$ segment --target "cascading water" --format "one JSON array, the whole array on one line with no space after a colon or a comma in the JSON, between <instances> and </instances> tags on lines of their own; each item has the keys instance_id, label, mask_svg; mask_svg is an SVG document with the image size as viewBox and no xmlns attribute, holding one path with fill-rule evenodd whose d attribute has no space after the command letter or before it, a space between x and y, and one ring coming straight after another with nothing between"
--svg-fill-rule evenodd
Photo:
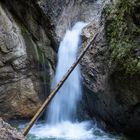
<instances>
[{"instance_id":1,"label":"cascading water","mask_svg":"<svg viewBox=\"0 0 140 140\"><path fill-rule=\"evenodd\" d=\"M53 124L59 123L65 121L74 121L74 120L76 117L76 112L77 104L81 98L81 93L80 72L79 66L78 65L66 81L57 94L52 101L49 107L48 114L48 123ZM77 52L80 45L79 46L80 38L80 34L82 29L86 24L82 22L78 22L72 29L67 31L63 40L60 45L60 47L58 53L58 64L56 70L56 74L52 85L53 87L61 80L63 76L74 62L76 61Z\"/></svg>"},{"instance_id":2,"label":"cascading water","mask_svg":"<svg viewBox=\"0 0 140 140\"><path fill-rule=\"evenodd\" d=\"M115 138L109 138L106 133L105 133L96 127L96 124L91 126L91 123L86 121L87 122L80 122L76 121L76 111L77 105L82 95L80 80L80 70L78 65L69 77L52 101L49 107L47 114L47 120L46 124L39 123L32 128L30 132L31 136L30 140L53 140L51 139L58 140L58 139L65 140L95 140L93 139L100 140L118 140ZM53 87L58 83L66 72L70 67L76 60L78 49L80 45L80 36L82 29L86 24L82 22L77 22L72 29L67 31L65 35L63 40L60 45L58 55L58 64L56 70L56 74L53 81L52 86ZM32 138L32 136L36 136Z\"/></svg>"}]
</instances>

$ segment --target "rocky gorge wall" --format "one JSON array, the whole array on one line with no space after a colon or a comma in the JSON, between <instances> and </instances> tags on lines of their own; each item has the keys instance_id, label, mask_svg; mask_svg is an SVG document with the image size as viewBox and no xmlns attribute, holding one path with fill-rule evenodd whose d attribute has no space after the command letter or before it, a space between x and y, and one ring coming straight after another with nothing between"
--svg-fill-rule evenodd
<instances>
[{"instance_id":1,"label":"rocky gorge wall","mask_svg":"<svg viewBox=\"0 0 140 140\"><path fill-rule=\"evenodd\" d=\"M81 105L83 109L78 114L85 113L84 118L95 118L103 122L104 126L112 128L120 132L135 134L135 133L139 134L140 126L139 122L140 100L140 90L139 85L140 81L139 68L139 28L140 30L139 21L139 1L137 0L133 2L127 0L126 3L122 0L115 0L111 1L101 0L96 1L94 0L65 0L53 0L49 1L45 0L11 0L2 0L0 17L0 27L5 30L6 34L16 35L20 43L13 45L16 41L5 41L11 47L12 53L7 52L7 45L0 45L1 51L0 59L4 57L6 52L8 57L13 57L8 60L2 61L0 71L2 70L1 75L6 71L5 67L10 67L6 74L15 75L4 77L2 83L6 83L0 85L1 90L0 95L0 116L14 118L31 117L43 101L45 96L42 91L43 84L46 87L50 87L50 82L55 69L56 59L56 55L59 43L63 37L66 29L71 27L76 22L81 20L89 23L87 27L84 28L82 35L83 41L81 51L86 44L97 30L101 27L101 31L96 41L96 44L91 46L90 50L86 54L80 63L82 72L83 90L83 99ZM24 51L20 55L17 53L21 45ZM0 35L0 42L3 42L4 38L1 30ZM46 78L44 84L44 69L45 67ZM47 95L50 89L45 89ZM10 81L7 84L6 81Z\"/></svg>"},{"instance_id":2,"label":"rocky gorge wall","mask_svg":"<svg viewBox=\"0 0 140 140\"><path fill-rule=\"evenodd\" d=\"M135 135L139 135L140 129L140 113L139 115L140 107L140 90L139 85L140 81L139 68L139 48L140 44L139 43L140 35L139 28L140 30L139 21L139 17L140 13L139 8L140 2L136 0L137 1L130 1L116 0L105 6L102 12L102 18L100 26L102 27L102 30L96 41L96 45L92 46L88 53L84 57L81 63L82 71L83 82L85 90L84 98L86 101L85 106L85 110L89 110L88 111L89 116L98 118L105 122L105 126L115 128L119 132L123 132L129 135L133 134ZM83 44L90 39L89 32L92 34L96 30L95 25L90 24L83 33L83 37L86 39Z\"/></svg>"},{"instance_id":3,"label":"rocky gorge wall","mask_svg":"<svg viewBox=\"0 0 140 140\"><path fill-rule=\"evenodd\" d=\"M12 15L6 7L5 5L1 4L0 11L0 59L1 57L0 74L0 116L6 118L28 118L33 116L33 115L43 102L44 98L49 91L50 84L50 80L54 70L55 62L55 52L50 46L50 41L46 35L45 35L44 31L41 26L36 23L34 28L30 20L30 27L33 27L34 30L29 31L20 20L21 19L16 18L16 15ZM35 35L39 36L36 40Z\"/></svg>"}]
</instances>

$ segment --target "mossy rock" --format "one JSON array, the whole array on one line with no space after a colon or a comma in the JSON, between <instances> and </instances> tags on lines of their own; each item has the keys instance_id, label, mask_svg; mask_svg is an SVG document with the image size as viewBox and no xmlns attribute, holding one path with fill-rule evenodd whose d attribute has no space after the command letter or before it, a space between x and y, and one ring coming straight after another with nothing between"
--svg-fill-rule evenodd
<instances>
[{"instance_id":1,"label":"mossy rock","mask_svg":"<svg viewBox=\"0 0 140 140\"><path fill-rule=\"evenodd\" d=\"M103 14L105 17L106 21L105 26L106 24L106 33L108 45L111 52L111 58L112 64L116 64L119 65L118 70L124 71L125 69L125 72L131 74L140 73L140 69L139 65L140 61L139 57L135 55L134 50L140 47L140 42L139 44L136 40L136 38L140 38L140 25L139 21L140 17L140 1L138 0L132 0L134 1L128 0L117 0L106 6L103 12Z\"/></svg>"}]
</instances>

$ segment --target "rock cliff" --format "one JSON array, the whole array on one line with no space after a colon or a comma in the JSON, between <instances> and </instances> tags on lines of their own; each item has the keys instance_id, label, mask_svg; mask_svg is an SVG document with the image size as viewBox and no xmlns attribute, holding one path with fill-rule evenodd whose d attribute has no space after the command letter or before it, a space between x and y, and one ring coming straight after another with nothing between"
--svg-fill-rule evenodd
<instances>
[{"instance_id":1,"label":"rock cliff","mask_svg":"<svg viewBox=\"0 0 140 140\"><path fill-rule=\"evenodd\" d=\"M81 63L82 69L82 73L84 88L84 94L85 106L85 110L88 110L88 114L92 117L94 116L99 119L103 120L106 124L106 126L110 126L111 128L115 128L118 132L122 132L126 133L130 135L135 134L139 135L140 129L140 94L139 82L140 84L139 65L139 59L140 55L139 50L140 42L139 44L140 34L140 28L139 19L140 11L137 9L140 5L140 1L129 1L117 0L105 6L102 12L102 16L100 25L92 24L85 28L83 33L83 37L85 40L83 43L83 47L90 38L89 32L92 35L98 28L102 28L102 30L96 41L96 45L92 46L89 51L84 57Z\"/></svg>"},{"instance_id":2,"label":"rock cliff","mask_svg":"<svg viewBox=\"0 0 140 140\"><path fill-rule=\"evenodd\" d=\"M33 115L40 106L46 95L49 91L50 84L50 80L54 70L55 64L55 52L50 46L50 41L44 32L40 25L36 24L37 26L36 28L31 25L33 33L29 32L22 22L13 14L13 16L8 10L5 5L1 4L0 9L0 67L0 116L8 119L11 118L25 118L32 117ZM37 40L34 36L35 32L38 36Z\"/></svg>"}]
</instances>

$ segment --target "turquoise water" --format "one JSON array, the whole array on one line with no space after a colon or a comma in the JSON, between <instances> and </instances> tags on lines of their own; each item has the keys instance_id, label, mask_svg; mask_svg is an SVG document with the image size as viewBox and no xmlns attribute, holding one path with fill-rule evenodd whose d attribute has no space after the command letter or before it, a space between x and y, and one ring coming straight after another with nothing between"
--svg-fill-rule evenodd
<instances>
[{"instance_id":1,"label":"turquoise water","mask_svg":"<svg viewBox=\"0 0 140 140\"><path fill-rule=\"evenodd\" d=\"M129 140L123 136L110 134L103 131L96 126L96 124L94 124L92 125L94 126L88 125L92 123L90 121L90 123L86 121L87 122L83 122L79 123L78 122L73 124L69 122L66 122L62 124L57 125L53 127L52 127L48 125L47 126L45 122L39 122L35 125L33 127L29 133L27 137L27 140ZM23 129L27 123L23 122L12 122L12 124L13 126L18 128L20 131L23 130ZM134 140L136 140L135 138Z\"/></svg>"}]
</instances>

